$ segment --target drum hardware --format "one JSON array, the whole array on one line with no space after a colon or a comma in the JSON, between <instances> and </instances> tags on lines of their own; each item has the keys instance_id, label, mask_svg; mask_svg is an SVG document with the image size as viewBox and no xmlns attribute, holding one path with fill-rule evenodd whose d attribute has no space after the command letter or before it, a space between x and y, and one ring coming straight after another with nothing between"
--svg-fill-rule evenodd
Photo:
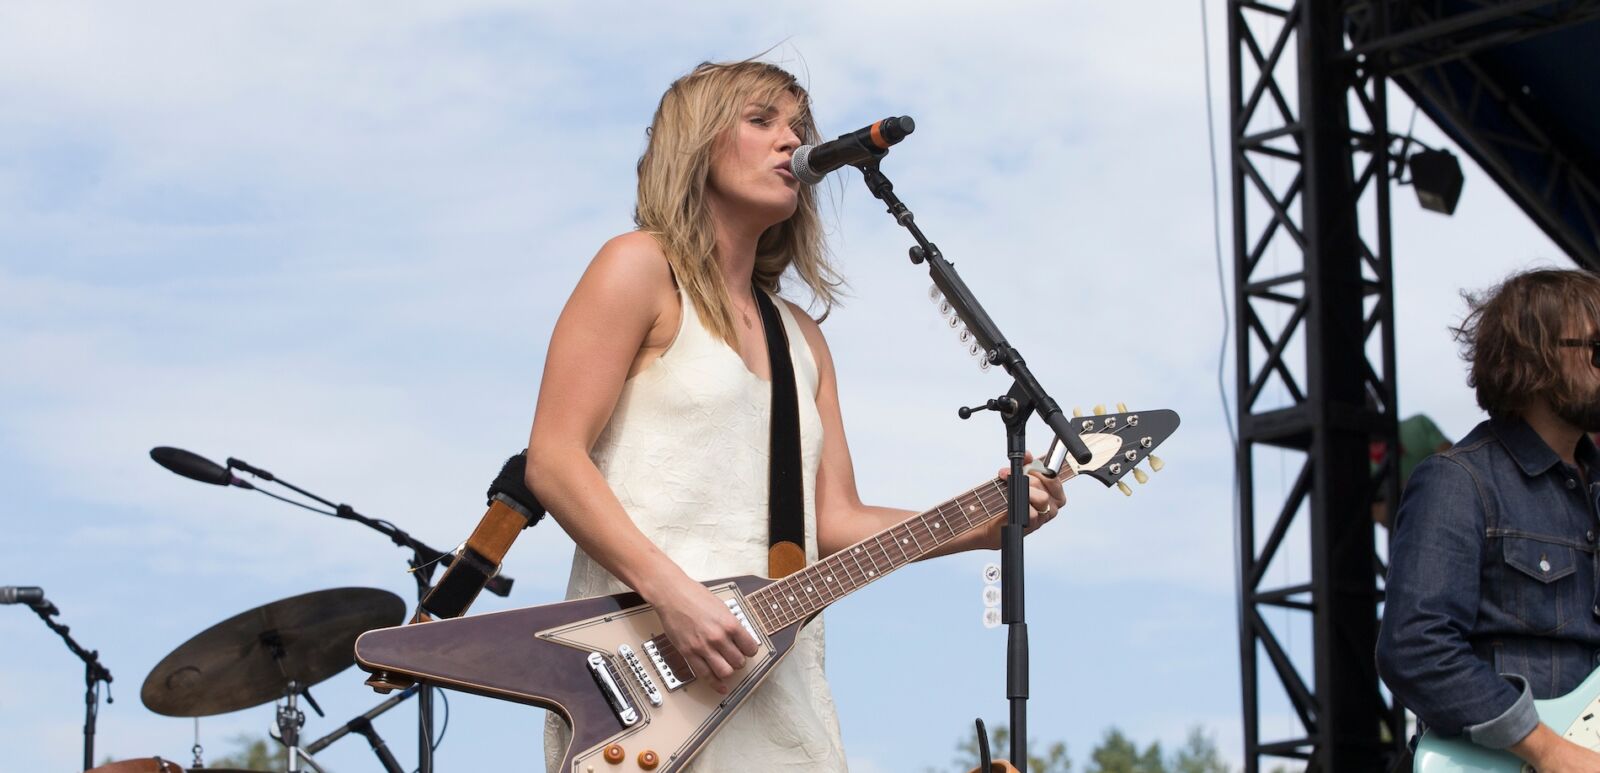
<instances>
[{"instance_id":1,"label":"drum hardware","mask_svg":"<svg viewBox=\"0 0 1600 773\"><path fill-rule=\"evenodd\" d=\"M309 752L298 744L305 717L298 702L302 699L320 716L324 714L310 693L310 687L345 670L354 663L353 641L367 630L395 625L405 619L405 603L392 592L369 588L340 588L309 593L276 601L228 618L186 641L160 661L143 682L141 699L151 711L169 716L196 717L194 768L203 768L197 717L227 713L282 699L276 710L276 739L287 748L289 773L298 773L305 766L322 773Z\"/></svg>"},{"instance_id":2,"label":"drum hardware","mask_svg":"<svg viewBox=\"0 0 1600 773\"><path fill-rule=\"evenodd\" d=\"M285 689L285 702L278 705L276 713L276 727L279 733L274 737L286 749L287 763L287 773L300 773L302 760L317 773L324 773L307 752L299 746L299 733L305 722L305 714L297 707L297 700L303 692L320 717L322 713L309 698L309 691L302 689L299 684L290 679Z\"/></svg>"},{"instance_id":3,"label":"drum hardware","mask_svg":"<svg viewBox=\"0 0 1600 773\"><path fill-rule=\"evenodd\" d=\"M199 721L198 717L193 717L194 729L194 743L191 749L193 755L192 766L198 768L204 767L203 758L203 747L200 742Z\"/></svg>"},{"instance_id":4,"label":"drum hardware","mask_svg":"<svg viewBox=\"0 0 1600 773\"><path fill-rule=\"evenodd\" d=\"M224 467L190 452L170 447L156 447L149 454L159 464L173 472L202 482L257 491L265 495L310 511L360 523L386 536L397 546L412 551L407 566L416 583L419 602L426 596L431 586L433 573L438 565L451 566L457 558L456 554L439 551L423 543L389 521L362 515L347 504L337 504L281 479L268 471L230 457ZM418 694L418 756L417 773L433 773L432 756L435 744L433 729L433 693L431 688L424 688ZM333 510L326 510L267 491L233 476L234 469L244 472L262 481L275 483ZM497 573L488 579L484 588L501 597L508 596L514 580ZM343 650L347 655L352 651L352 646L345 646ZM418 616L423 615L419 605Z\"/></svg>"},{"instance_id":5,"label":"drum hardware","mask_svg":"<svg viewBox=\"0 0 1600 773\"><path fill-rule=\"evenodd\" d=\"M257 706L285 696L289 687L294 684L296 697L304 695L308 688L352 666L354 639L367 630L395 625L404 620L405 603L392 592L368 588L342 588L309 593L284 599L241 613L210 627L173 650L153 668L141 688L141 699L150 710L167 716L198 717L221 714Z\"/></svg>"}]
</instances>

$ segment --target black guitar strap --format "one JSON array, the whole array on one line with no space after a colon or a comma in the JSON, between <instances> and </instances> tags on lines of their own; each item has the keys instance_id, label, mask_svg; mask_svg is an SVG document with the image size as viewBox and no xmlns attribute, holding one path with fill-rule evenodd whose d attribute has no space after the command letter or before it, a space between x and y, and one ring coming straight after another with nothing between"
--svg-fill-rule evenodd
<instances>
[{"instance_id":1,"label":"black guitar strap","mask_svg":"<svg viewBox=\"0 0 1600 773\"><path fill-rule=\"evenodd\" d=\"M786 332L777 308L765 292L756 287L753 292L762 321L769 358L771 382L771 430L769 452L769 577L780 578L796 572L805 566L804 509L797 388Z\"/></svg>"}]
</instances>

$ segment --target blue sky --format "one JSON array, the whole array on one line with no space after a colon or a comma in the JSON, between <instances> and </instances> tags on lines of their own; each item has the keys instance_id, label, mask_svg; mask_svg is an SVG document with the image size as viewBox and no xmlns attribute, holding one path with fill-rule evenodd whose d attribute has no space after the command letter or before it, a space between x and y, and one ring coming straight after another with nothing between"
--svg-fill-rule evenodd
<instances>
[{"instance_id":1,"label":"blue sky","mask_svg":"<svg viewBox=\"0 0 1600 773\"><path fill-rule=\"evenodd\" d=\"M0 484L5 584L43 586L83 644L99 649L117 681L100 717L98 755L188 757L193 725L146 711L136 697L145 674L168 651L217 621L280 597L352 584L412 595L401 552L374 533L241 492L201 486L158 469L145 454L156 444L245 459L444 547L464 540L482 512L481 492L505 456L525 441L550 328L578 274L603 240L630 227L634 166L659 92L697 62L769 53L809 84L825 135L895 113L915 116L919 129L885 164L899 191L1059 401L1176 408L1185 424L1163 453L1170 466L1129 499L1090 483L1072 484L1067 514L1028 542L1034 734L1066 741L1079 759L1112 723L1139 739L1176 744L1192 724L1212 730L1233 760L1241 756L1228 439L1214 372L1224 334L1214 259L1199 6L1004 2L982 10L893 2L788 8L747 4L469 2L438 4L18 2L0 12L0 243ZM1002 436L993 421L957 421L954 409L1005 390L1002 375L978 373L925 298L926 273L904 259L908 242L857 180L840 174L827 190L832 243L852 294L826 323L862 493L871 502L923 509L983 479L1001 465ZM871 773L944 765L975 716L1004 720L1004 632L980 627L983 555L962 555L906 569L828 611L829 665L853 770ZM1401 412L1428 411L1450 435L1462 435L1478 418L1445 326L1460 318L1459 289L1482 287L1523 266L1566 261L1470 163L1465 194L1453 219L1419 211L1404 188L1394 203ZM25 609L0 613L0 731L16 769L68 770L80 757L81 667ZM539 711L456 695L440 769L494 768L539 755ZM572 544L550 523L523 535L506 563L517 593L479 601L478 612L559 599ZM314 691L330 715L307 724L316 737L377 701L352 669ZM200 722L210 755L271 722L265 706ZM405 765L415 759L410 710L395 710L377 724ZM370 752L351 739L318 757L340 771L371 769ZM1295 459L1258 458L1263 498L1292 481ZM1222 16L1211 18L1216 93L1226 94ZM1308 569L1293 542L1271 575L1288 585ZM1268 698L1264 727L1293 733L1286 703ZM1304 659L1310 629L1285 616L1290 651ZM1398 96L1390 106L1400 129L1411 107ZM1443 140L1423 119L1417 133L1434 145Z\"/></svg>"}]
</instances>

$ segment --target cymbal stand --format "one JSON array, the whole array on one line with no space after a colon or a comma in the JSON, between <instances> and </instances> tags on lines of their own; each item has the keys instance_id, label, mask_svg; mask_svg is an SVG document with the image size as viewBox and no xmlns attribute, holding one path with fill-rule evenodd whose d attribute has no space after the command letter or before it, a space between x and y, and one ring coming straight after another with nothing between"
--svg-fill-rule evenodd
<instances>
[{"instance_id":1,"label":"cymbal stand","mask_svg":"<svg viewBox=\"0 0 1600 773\"><path fill-rule=\"evenodd\" d=\"M436 567L441 564L449 567L456 555L432 548L387 520L371 518L356 511L348 504L337 504L278 478L272 473L230 456L226 463L227 468L240 470L265 481L273 482L334 510L327 511L257 488L253 489L272 498L315 512L361 523L387 536L396 545L412 552L408 562L409 570L416 583L419 603L426 595L431 586L431 579ZM433 773L433 688L423 688L417 694L418 722L418 754L417 773ZM513 581L509 576L497 575L486 584L485 589L503 597L509 594Z\"/></svg>"},{"instance_id":2,"label":"cymbal stand","mask_svg":"<svg viewBox=\"0 0 1600 773\"><path fill-rule=\"evenodd\" d=\"M107 703L113 703L114 699L110 694L110 685L113 680L111 673L100 663L97 650L86 650L71 637L70 628L51 619L60 612L54 604L42 599L30 606L49 628L61 636L70 650L84 662L86 690L85 694L84 755L84 771L94 767L93 756L94 739L97 721L100 683L104 682L107 689Z\"/></svg>"},{"instance_id":3,"label":"cymbal stand","mask_svg":"<svg viewBox=\"0 0 1600 773\"><path fill-rule=\"evenodd\" d=\"M297 701L301 691L297 683L291 681L286 692L285 702L277 707L276 723L279 733L278 739L286 751L286 773L300 773L302 763L316 773L325 773L309 752L299 745L301 728L304 724L305 714L298 708Z\"/></svg>"}]
</instances>

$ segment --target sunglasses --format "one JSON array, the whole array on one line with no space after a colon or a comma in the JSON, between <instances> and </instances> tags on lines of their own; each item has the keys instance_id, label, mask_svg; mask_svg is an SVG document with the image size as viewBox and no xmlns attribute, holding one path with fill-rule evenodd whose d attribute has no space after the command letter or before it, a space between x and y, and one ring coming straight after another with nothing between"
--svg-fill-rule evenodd
<instances>
[{"instance_id":1,"label":"sunglasses","mask_svg":"<svg viewBox=\"0 0 1600 773\"><path fill-rule=\"evenodd\" d=\"M1557 345L1563 347L1591 347L1591 364L1595 367L1600 368L1600 339L1558 339Z\"/></svg>"}]
</instances>

